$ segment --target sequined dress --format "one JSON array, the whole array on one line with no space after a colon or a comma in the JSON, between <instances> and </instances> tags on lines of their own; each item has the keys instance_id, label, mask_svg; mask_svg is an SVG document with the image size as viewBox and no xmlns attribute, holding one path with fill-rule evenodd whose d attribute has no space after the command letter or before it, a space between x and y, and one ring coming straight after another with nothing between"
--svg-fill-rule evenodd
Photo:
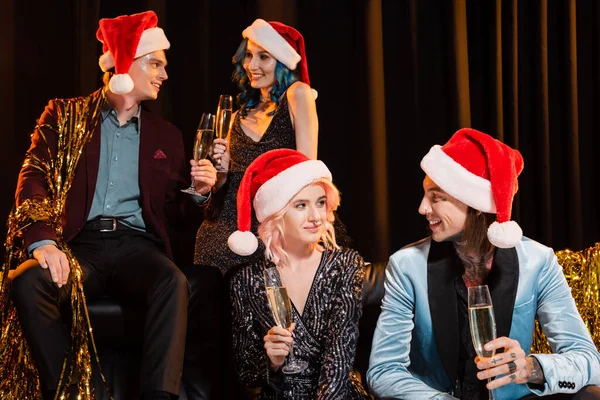
<instances>
[{"instance_id":1,"label":"sequined dress","mask_svg":"<svg viewBox=\"0 0 600 400\"><path fill-rule=\"evenodd\" d=\"M228 236L237 229L237 217L236 200L238 188L244 173L249 164L262 154L273 149L284 148L296 149L295 133L288 108L287 92L281 99L269 126L259 141L255 141L245 134L240 123L240 112L237 113L230 135L230 151L231 161L226 183L216 194L206 211L204 220L197 232L194 259L194 264L214 266L220 269L223 274L232 267L239 264L248 263L263 256L263 249L262 244L252 257L243 257L233 253L228 247L227 242ZM253 214L252 231L257 232L258 223Z\"/></svg>"},{"instance_id":2,"label":"sequined dress","mask_svg":"<svg viewBox=\"0 0 600 400\"><path fill-rule=\"evenodd\" d=\"M297 324L293 333L295 357L308 361L309 366L304 372L294 375L287 375L270 370L268 358L265 351L263 338L275 323L267 302L262 271L267 266L274 265L264 259L242 268L232 277L230 288L233 324L233 348L239 379L249 388L261 387L260 399L333 399L370 399L352 369L359 332L358 324L362 311L362 288L364 273L364 260L355 250L342 248L338 250L326 250L323 254L310 290L302 316L292 304L293 321Z\"/></svg>"}]
</instances>

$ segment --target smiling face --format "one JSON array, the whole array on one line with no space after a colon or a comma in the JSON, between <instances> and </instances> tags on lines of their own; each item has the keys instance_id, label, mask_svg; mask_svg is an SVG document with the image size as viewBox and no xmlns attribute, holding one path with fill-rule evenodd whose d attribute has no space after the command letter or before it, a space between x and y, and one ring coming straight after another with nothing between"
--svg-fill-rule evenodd
<instances>
[{"instance_id":1,"label":"smiling face","mask_svg":"<svg viewBox=\"0 0 600 400\"><path fill-rule=\"evenodd\" d=\"M157 98L163 82L169 78L166 71L167 61L164 50L158 50L135 59L129 71L129 73L134 83L134 87L130 95L135 97L138 102L146 100L153 100Z\"/></svg>"},{"instance_id":2,"label":"smiling face","mask_svg":"<svg viewBox=\"0 0 600 400\"><path fill-rule=\"evenodd\" d=\"M432 234L432 239L437 242L441 242L449 239L451 240L463 232L467 216L468 206L448 194L427 176L426 176L423 182L424 195L418 210L420 214L425 216L429 224Z\"/></svg>"},{"instance_id":3,"label":"smiling face","mask_svg":"<svg viewBox=\"0 0 600 400\"><path fill-rule=\"evenodd\" d=\"M289 241L311 244L319 241L323 234L327 218L327 198L325 190L320 184L312 184L305 187L291 199L289 208L283 218L283 229L286 242Z\"/></svg>"},{"instance_id":4,"label":"smiling face","mask_svg":"<svg viewBox=\"0 0 600 400\"><path fill-rule=\"evenodd\" d=\"M267 93L273 87L276 81L275 76L275 71L277 60L266 50L251 40L248 40L247 47L243 62L242 64L248 76L251 86L255 89L264 89Z\"/></svg>"}]
</instances>

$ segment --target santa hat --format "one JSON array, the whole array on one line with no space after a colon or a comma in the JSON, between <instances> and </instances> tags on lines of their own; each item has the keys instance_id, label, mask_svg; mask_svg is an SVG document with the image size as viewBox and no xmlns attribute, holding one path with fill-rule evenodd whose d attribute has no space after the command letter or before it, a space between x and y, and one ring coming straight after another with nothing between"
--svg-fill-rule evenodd
<instances>
[{"instance_id":1,"label":"santa hat","mask_svg":"<svg viewBox=\"0 0 600 400\"><path fill-rule=\"evenodd\" d=\"M253 24L246 28L242 33L243 38L248 38L266 50L271 54L280 62L291 70L297 70L300 80L310 86L310 84L303 36L295 28L276 21L267 22L262 19L256 19ZM317 96L317 91L312 89L315 100Z\"/></svg>"},{"instance_id":2,"label":"santa hat","mask_svg":"<svg viewBox=\"0 0 600 400\"><path fill-rule=\"evenodd\" d=\"M421 168L440 188L458 200L479 211L497 214L497 220L488 229L488 238L494 246L502 248L512 248L522 239L522 231L518 224L511 220L513 198L518 189L518 176L523 171L524 162L521 153L486 134L473 129L464 128L456 132L444 146L434 145L421 162Z\"/></svg>"},{"instance_id":3,"label":"santa hat","mask_svg":"<svg viewBox=\"0 0 600 400\"><path fill-rule=\"evenodd\" d=\"M113 93L120 94L129 93L133 88L134 84L128 72L135 58L159 50L165 50L170 48L170 44L161 28L157 27L158 18L152 10L141 13L109 19L105 18L99 21L99 27L96 33L97 39L103 43L102 55L99 59L99 64L104 73L115 66L115 74L110 78L109 88Z\"/></svg>"},{"instance_id":4,"label":"santa hat","mask_svg":"<svg viewBox=\"0 0 600 400\"><path fill-rule=\"evenodd\" d=\"M246 256L255 252L258 246L257 238L251 231L251 202L252 200L257 219L261 223L268 217L283 209L294 196L306 186L322 178L332 179L331 173L322 161L309 159L306 155L295 150L287 149L275 149L262 154L251 163L246 170L240 184L237 195L237 216L238 230L230 235L228 242L229 248L234 252L240 255Z\"/></svg>"}]
</instances>

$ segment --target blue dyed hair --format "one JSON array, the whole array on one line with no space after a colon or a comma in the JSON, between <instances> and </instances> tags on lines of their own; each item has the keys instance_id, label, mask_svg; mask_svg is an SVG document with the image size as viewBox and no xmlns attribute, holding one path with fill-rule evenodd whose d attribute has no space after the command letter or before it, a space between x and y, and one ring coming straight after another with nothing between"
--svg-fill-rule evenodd
<instances>
[{"instance_id":1,"label":"blue dyed hair","mask_svg":"<svg viewBox=\"0 0 600 400\"><path fill-rule=\"evenodd\" d=\"M233 57L232 62L235 67L232 76L232 80L237 84L241 91L237 96L237 102L240 106L241 117L245 117L248 111L256 106L260 101L260 91L251 87L248 76L243 66L243 62L246 54L248 39L244 38ZM275 75L275 83L270 93L270 97L278 106L280 96L295 82L299 80L296 73L292 71L278 60L276 60Z\"/></svg>"}]
</instances>

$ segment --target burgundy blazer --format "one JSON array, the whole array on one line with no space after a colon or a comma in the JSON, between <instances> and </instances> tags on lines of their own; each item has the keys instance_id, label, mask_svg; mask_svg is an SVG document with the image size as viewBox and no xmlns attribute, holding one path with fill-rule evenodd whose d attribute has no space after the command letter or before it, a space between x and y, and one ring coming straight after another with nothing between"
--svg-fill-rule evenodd
<instances>
[{"instance_id":1,"label":"burgundy blazer","mask_svg":"<svg viewBox=\"0 0 600 400\"><path fill-rule=\"evenodd\" d=\"M186 159L181 132L171 124L142 108L141 117L139 161L139 180L142 214L147 231L164 241L167 255L172 258L169 236L170 229L176 229L186 221L199 221L201 208L196 205L188 194L183 194L180 190L190 185L189 161ZM91 208L99 167L100 145L100 122L86 146L77 166L73 182L67 198L63 237L67 244L80 232L87 220ZM29 198L45 198L47 194L47 186L44 175L34 168L24 166L20 172L16 192L16 205ZM57 136L53 130L44 129L48 143L47 147L37 131L33 134L29 151L43 158L48 146L52 155L56 154ZM28 228L24 235L24 246L46 239L56 240L56 236L52 228L42 223L35 223ZM39 125L46 124L56 127L56 108L54 101L50 101L39 121Z\"/></svg>"}]
</instances>

